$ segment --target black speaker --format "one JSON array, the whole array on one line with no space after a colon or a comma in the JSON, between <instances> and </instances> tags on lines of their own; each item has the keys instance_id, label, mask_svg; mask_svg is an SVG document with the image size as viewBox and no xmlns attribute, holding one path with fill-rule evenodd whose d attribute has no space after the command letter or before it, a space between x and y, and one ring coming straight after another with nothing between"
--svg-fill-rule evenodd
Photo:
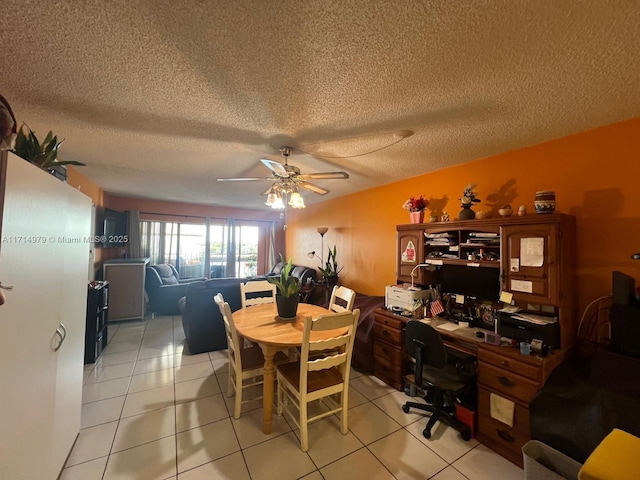
<instances>
[{"instance_id":1,"label":"black speaker","mask_svg":"<svg viewBox=\"0 0 640 480\"><path fill-rule=\"evenodd\" d=\"M611 350L621 354L640 358L640 307L631 305L622 305L615 303L611 305L610 317L611 325Z\"/></svg>"}]
</instances>

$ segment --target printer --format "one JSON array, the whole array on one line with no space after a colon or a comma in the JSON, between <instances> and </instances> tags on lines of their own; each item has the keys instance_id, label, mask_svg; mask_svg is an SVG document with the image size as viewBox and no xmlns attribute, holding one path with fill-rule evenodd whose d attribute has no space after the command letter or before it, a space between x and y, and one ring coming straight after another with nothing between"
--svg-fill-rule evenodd
<instances>
[{"instance_id":1,"label":"printer","mask_svg":"<svg viewBox=\"0 0 640 480\"><path fill-rule=\"evenodd\" d=\"M414 302L417 300L428 300L430 297L430 290L415 290L404 288L400 285L391 285L385 287L385 306L389 309L392 307L398 307L409 310L413 310Z\"/></svg>"},{"instance_id":2,"label":"printer","mask_svg":"<svg viewBox=\"0 0 640 480\"><path fill-rule=\"evenodd\" d=\"M535 321L535 317L542 318L531 314L527 316L534 318L534 321L526 320L527 314L509 313L499 310L498 315L497 331L500 336L514 339L518 341L525 341L530 342L535 339L539 340L551 349L555 349L559 347L559 327L558 322L552 320L545 322Z\"/></svg>"}]
</instances>

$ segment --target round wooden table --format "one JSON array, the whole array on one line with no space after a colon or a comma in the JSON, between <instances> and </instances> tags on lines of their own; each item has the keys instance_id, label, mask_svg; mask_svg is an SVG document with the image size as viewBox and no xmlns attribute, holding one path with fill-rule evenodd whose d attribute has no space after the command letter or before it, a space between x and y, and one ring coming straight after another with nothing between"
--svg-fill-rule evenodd
<instances>
[{"instance_id":1,"label":"round wooden table","mask_svg":"<svg viewBox=\"0 0 640 480\"><path fill-rule=\"evenodd\" d=\"M274 357L277 352L301 346L303 333L304 322L306 317L316 318L319 316L334 313L324 308L311 304L299 303L296 320L287 321L279 320L275 304L262 304L239 309L233 313L233 319L237 331L242 337L260 344L265 359L264 368L263 399L263 432L267 434L271 433L274 395ZM312 340L320 340L333 337L344 333L343 329L312 333Z\"/></svg>"}]
</instances>

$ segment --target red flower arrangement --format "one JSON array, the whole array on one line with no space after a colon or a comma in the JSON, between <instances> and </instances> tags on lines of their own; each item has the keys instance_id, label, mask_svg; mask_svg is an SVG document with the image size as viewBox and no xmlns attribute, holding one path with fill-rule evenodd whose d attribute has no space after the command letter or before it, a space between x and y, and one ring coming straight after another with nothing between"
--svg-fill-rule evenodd
<instances>
[{"instance_id":1,"label":"red flower arrangement","mask_svg":"<svg viewBox=\"0 0 640 480\"><path fill-rule=\"evenodd\" d=\"M402 207L410 212L418 212L424 210L428 206L429 202L422 195L417 198L413 196L406 200Z\"/></svg>"}]
</instances>

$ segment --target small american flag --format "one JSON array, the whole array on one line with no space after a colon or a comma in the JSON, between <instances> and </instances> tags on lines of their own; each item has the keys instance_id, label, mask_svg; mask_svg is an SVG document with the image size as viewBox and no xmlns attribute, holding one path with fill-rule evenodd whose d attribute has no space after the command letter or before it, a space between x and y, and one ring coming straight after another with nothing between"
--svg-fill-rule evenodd
<instances>
[{"instance_id":1,"label":"small american flag","mask_svg":"<svg viewBox=\"0 0 640 480\"><path fill-rule=\"evenodd\" d=\"M436 316L445 311L445 310L439 298L436 299L432 301L431 302L430 307L430 311L432 316Z\"/></svg>"}]
</instances>

